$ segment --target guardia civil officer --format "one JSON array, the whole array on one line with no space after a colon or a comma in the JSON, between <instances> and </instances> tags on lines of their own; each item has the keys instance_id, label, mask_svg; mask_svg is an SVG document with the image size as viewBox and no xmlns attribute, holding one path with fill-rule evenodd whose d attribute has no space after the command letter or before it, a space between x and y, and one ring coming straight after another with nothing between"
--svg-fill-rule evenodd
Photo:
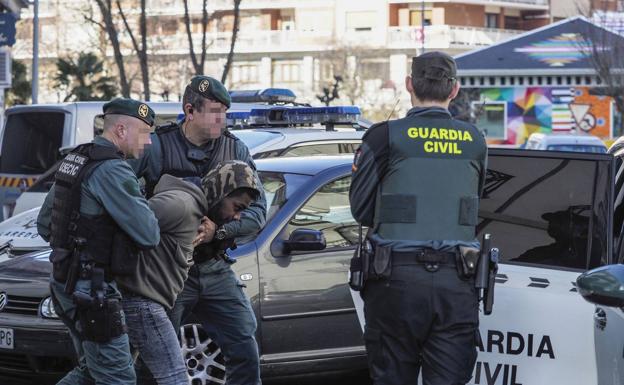
<instances>
[{"instance_id":1,"label":"guardia civil officer","mask_svg":"<svg viewBox=\"0 0 624 385\"><path fill-rule=\"evenodd\" d=\"M131 164L138 176L145 178L147 194L151 195L153 188L164 173L179 177L194 177L201 178L223 161L238 160L245 162L253 169L257 186L261 186L252 157L244 143L226 130L226 110L231 106L231 98L225 87L216 79L206 76L194 76L186 87L183 97L184 121L158 128L152 136L152 145L142 158ZM260 376L258 350L255 338L256 322L249 299L241 295L240 285L227 259L222 257L226 254L204 252L210 248L199 248L194 251L194 265L189 272L189 276L198 277L199 285L189 285L188 281L170 313L172 322L178 331L189 308L194 311L211 337L217 341L224 354L226 366L227 385L260 383ZM215 230L215 239L220 241L256 234L264 224L266 215L266 201L261 189L261 196L242 212L240 218L221 225Z\"/></svg>"},{"instance_id":2,"label":"guardia civil officer","mask_svg":"<svg viewBox=\"0 0 624 385\"><path fill-rule=\"evenodd\" d=\"M364 337L369 361L369 370L375 384L416 384L421 366L424 385L450 385L465 384L469 381L476 359L475 336L478 331L478 300L471 272L460 269L464 247L478 247L475 231L478 213L478 202L486 170L487 147L483 136L473 125L453 119L448 110L449 102L456 97L459 90L455 60L442 52L430 52L413 58L411 75L405 79L413 107L404 118L376 124L368 130L354 160L350 197L352 212L357 221L371 229L367 236L373 247L373 255L362 295L366 322Z\"/></svg>"},{"instance_id":3,"label":"guardia civil officer","mask_svg":"<svg viewBox=\"0 0 624 385\"><path fill-rule=\"evenodd\" d=\"M150 142L149 136L154 120L154 111L144 103L130 99L115 99L103 105L104 119L104 132L91 143L78 146L61 163L55 177L55 183L46 198L37 220L38 232L52 247L50 259L53 264L51 291L56 311L69 330L79 359L78 365L61 380L59 384L93 384L130 385L136 382L119 292L113 277L117 274L116 267L127 257L118 251L129 246L149 249L160 243L158 222L140 192L138 179L124 158L139 156ZM123 245L117 242L121 238L127 240Z\"/></svg>"}]
</instances>

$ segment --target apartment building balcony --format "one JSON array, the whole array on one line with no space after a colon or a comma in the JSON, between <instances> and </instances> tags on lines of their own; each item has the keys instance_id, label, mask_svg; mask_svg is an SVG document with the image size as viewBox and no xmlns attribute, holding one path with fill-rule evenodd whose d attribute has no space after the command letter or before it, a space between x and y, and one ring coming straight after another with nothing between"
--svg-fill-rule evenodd
<instances>
[{"instance_id":1,"label":"apartment building balcony","mask_svg":"<svg viewBox=\"0 0 624 385\"><path fill-rule=\"evenodd\" d=\"M438 3L455 3L490 6L495 6L528 10L549 10L549 0L430 0L427 2ZM389 0L389 4L422 4L423 0Z\"/></svg>"},{"instance_id":2,"label":"apartment building balcony","mask_svg":"<svg viewBox=\"0 0 624 385\"><path fill-rule=\"evenodd\" d=\"M333 6L333 0L307 0L303 2L296 0L243 0L240 5L240 9L245 10L281 9L288 8L308 8L329 7ZM147 4L146 8L149 15L184 15L184 8L180 0L147 0ZM234 6L233 0L212 0L207 2L207 7L209 12L222 11L231 11ZM189 0L189 13L194 14L200 14L202 11L202 0ZM139 9L134 1L127 1L122 5L131 13L138 13Z\"/></svg>"}]
</instances>

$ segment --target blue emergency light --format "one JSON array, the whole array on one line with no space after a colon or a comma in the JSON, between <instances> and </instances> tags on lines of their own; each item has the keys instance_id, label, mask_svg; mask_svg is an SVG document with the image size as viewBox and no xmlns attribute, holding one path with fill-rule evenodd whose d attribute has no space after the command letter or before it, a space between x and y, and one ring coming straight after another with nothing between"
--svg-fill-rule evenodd
<instances>
[{"instance_id":1,"label":"blue emergency light","mask_svg":"<svg viewBox=\"0 0 624 385\"><path fill-rule=\"evenodd\" d=\"M361 113L359 108L355 106L333 106L331 107L278 107L267 109L252 109L248 119L248 123L255 126L264 125L283 125L290 126L320 124L331 126L339 124L356 124Z\"/></svg>"},{"instance_id":2,"label":"blue emergency light","mask_svg":"<svg viewBox=\"0 0 624 385\"><path fill-rule=\"evenodd\" d=\"M294 92L288 89L274 88L266 88L268 89L256 90L229 91L233 103L294 103L296 96Z\"/></svg>"}]
</instances>

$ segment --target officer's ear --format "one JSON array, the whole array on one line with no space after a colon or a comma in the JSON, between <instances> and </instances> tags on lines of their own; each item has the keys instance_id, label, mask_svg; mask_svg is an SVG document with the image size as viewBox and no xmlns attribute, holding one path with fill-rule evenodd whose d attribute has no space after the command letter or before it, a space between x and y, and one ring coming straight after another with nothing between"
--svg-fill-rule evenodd
<instances>
[{"instance_id":1,"label":"officer's ear","mask_svg":"<svg viewBox=\"0 0 624 385\"><path fill-rule=\"evenodd\" d=\"M183 107L184 112L186 116L186 117L192 119L191 117L194 111L194 108L192 104L188 103L186 103Z\"/></svg>"},{"instance_id":2,"label":"officer's ear","mask_svg":"<svg viewBox=\"0 0 624 385\"><path fill-rule=\"evenodd\" d=\"M406 75L405 84L406 90L410 93L414 93L414 89L413 85L412 78L409 74L407 77Z\"/></svg>"},{"instance_id":3,"label":"officer's ear","mask_svg":"<svg viewBox=\"0 0 624 385\"><path fill-rule=\"evenodd\" d=\"M449 96L449 101L450 101L456 98L459 92L460 88L460 82L456 79L454 79L453 82L454 82L452 90L450 95Z\"/></svg>"}]
</instances>

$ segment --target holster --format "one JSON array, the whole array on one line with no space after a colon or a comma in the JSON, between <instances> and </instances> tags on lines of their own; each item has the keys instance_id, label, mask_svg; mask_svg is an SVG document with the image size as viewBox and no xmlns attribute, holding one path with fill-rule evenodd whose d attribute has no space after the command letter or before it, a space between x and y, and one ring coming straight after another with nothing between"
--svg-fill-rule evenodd
<instances>
[{"instance_id":1,"label":"holster","mask_svg":"<svg viewBox=\"0 0 624 385\"><path fill-rule=\"evenodd\" d=\"M456 263L458 274L461 279L468 279L474 277L476 273L479 259L480 255L480 250L476 248L461 246L459 246L459 253L457 253L457 258Z\"/></svg>"},{"instance_id":2,"label":"holster","mask_svg":"<svg viewBox=\"0 0 624 385\"><path fill-rule=\"evenodd\" d=\"M370 265L371 255L372 257L370 242L363 239L362 232L363 232L362 225L359 225L358 234L358 243L350 262L350 267L349 286L355 291L362 291L368 278Z\"/></svg>"},{"instance_id":3,"label":"holster","mask_svg":"<svg viewBox=\"0 0 624 385\"><path fill-rule=\"evenodd\" d=\"M370 273L371 278L380 280L383 279L389 279L391 275L392 271L392 248L389 246L375 246L373 259L372 270Z\"/></svg>"},{"instance_id":4,"label":"holster","mask_svg":"<svg viewBox=\"0 0 624 385\"><path fill-rule=\"evenodd\" d=\"M102 302L87 294L80 292L75 292L73 296L74 300L77 305L82 338L87 341L91 341L99 343L105 343L109 342L113 339L126 333L127 329L123 317L121 301L118 299L104 298Z\"/></svg>"}]
</instances>

